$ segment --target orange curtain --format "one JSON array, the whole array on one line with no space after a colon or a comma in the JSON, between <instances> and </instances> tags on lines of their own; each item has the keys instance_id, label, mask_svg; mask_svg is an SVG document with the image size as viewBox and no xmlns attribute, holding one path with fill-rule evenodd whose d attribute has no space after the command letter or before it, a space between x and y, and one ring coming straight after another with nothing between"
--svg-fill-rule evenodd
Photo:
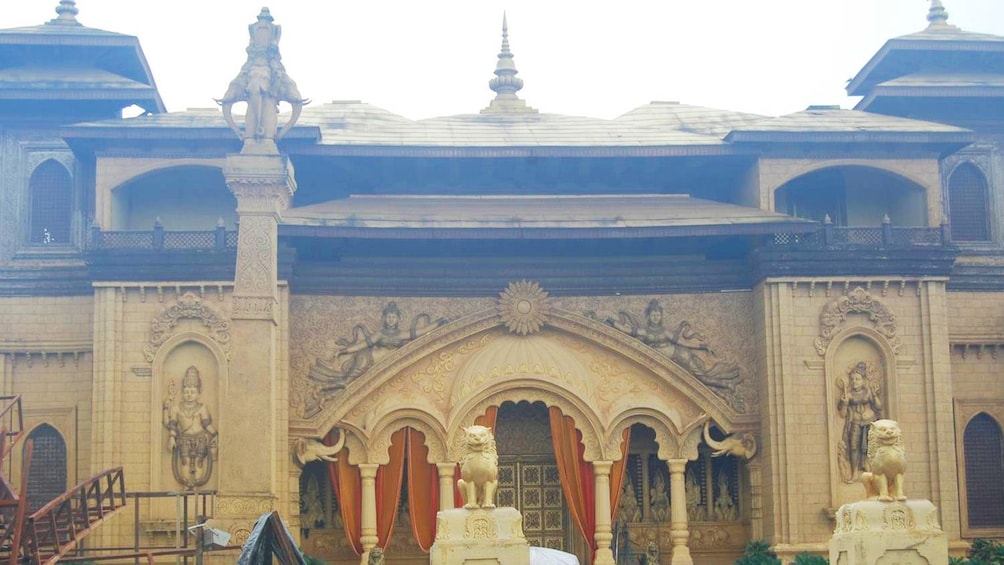
<instances>
[{"instance_id":1,"label":"orange curtain","mask_svg":"<svg viewBox=\"0 0 1004 565\"><path fill-rule=\"evenodd\" d=\"M383 549L387 546L397 513L404 467L405 430L401 429L393 434L390 449L390 461L388 465L380 466L376 476L377 524L378 545ZM362 555L361 536L361 477L358 467L348 464L348 448L343 448L339 453L337 461L329 464L329 475L336 495L346 537L356 555ZM324 442L331 444L330 435Z\"/></svg>"},{"instance_id":2,"label":"orange curtain","mask_svg":"<svg viewBox=\"0 0 1004 565\"><path fill-rule=\"evenodd\" d=\"M424 434L407 427L407 460L408 464L407 475L411 522L413 534L423 552L428 553L435 540L439 494L438 470L434 463L428 463L428 449L424 441Z\"/></svg>"},{"instance_id":3,"label":"orange curtain","mask_svg":"<svg viewBox=\"0 0 1004 565\"><path fill-rule=\"evenodd\" d=\"M498 406L489 406L484 414L475 418L474 424L484 426L490 428L494 434L498 411ZM458 463L454 475L454 508L461 508L463 505L463 500L455 480L460 478L460 467Z\"/></svg>"},{"instance_id":4,"label":"orange curtain","mask_svg":"<svg viewBox=\"0 0 1004 565\"><path fill-rule=\"evenodd\" d=\"M339 453L336 461L328 464L328 472L338 503L338 510L342 518L344 533L356 555L362 555L361 536L361 478L358 467L348 464L348 448L343 448ZM330 446L333 442L330 432L324 442Z\"/></svg>"},{"instance_id":5,"label":"orange curtain","mask_svg":"<svg viewBox=\"0 0 1004 565\"><path fill-rule=\"evenodd\" d=\"M595 483L592 465L584 460L584 446L581 440L581 433L574 427L574 421L571 417L563 415L560 408L551 406L549 412L553 448L563 490L574 522L592 551L596 549L595 538ZM614 518L626 472L627 454L630 441L630 428L624 430L621 448L623 457L612 464L610 480L611 522Z\"/></svg>"},{"instance_id":6,"label":"orange curtain","mask_svg":"<svg viewBox=\"0 0 1004 565\"><path fill-rule=\"evenodd\" d=\"M591 466L583 460L584 446L581 441L581 433L575 429L574 420L568 416L564 416L559 408L552 406L549 410L549 416L553 448L563 491L574 523L586 541L591 551L595 549L595 488Z\"/></svg>"},{"instance_id":7,"label":"orange curtain","mask_svg":"<svg viewBox=\"0 0 1004 565\"><path fill-rule=\"evenodd\" d=\"M389 455L390 459L388 464L379 467L376 477L376 508L378 546L385 550L390 540L396 518L399 505L404 466L404 458L406 443L406 433L408 428L402 428L392 434Z\"/></svg>"},{"instance_id":8,"label":"orange curtain","mask_svg":"<svg viewBox=\"0 0 1004 565\"><path fill-rule=\"evenodd\" d=\"M627 462L627 458L630 441L630 426L624 430L622 437L621 454L621 459L614 462L611 469L610 484L610 493L611 523L613 523L617 514L617 510L622 492L623 483L626 475Z\"/></svg>"}]
</instances>

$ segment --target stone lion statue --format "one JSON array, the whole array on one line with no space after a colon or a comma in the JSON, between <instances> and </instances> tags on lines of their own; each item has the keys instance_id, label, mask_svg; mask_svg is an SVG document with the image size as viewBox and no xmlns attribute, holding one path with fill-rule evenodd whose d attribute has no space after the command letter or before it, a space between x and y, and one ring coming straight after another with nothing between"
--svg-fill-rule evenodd
<instances>
[{"instance_id":1,"label":"stone lion statue","mask_svg":"<svg viewBox=\"0 0 1004 565\"><path fill-rule=\"evenodd\" d=\"M868 432L867 458L870 470L861 474L861 481L865 488L867 498L883 501L903 500L907 499L903 491L904 475L906 467L905 451L901 428L896 421L885 419L873 421Z\"/></svg>"},{"instance_id":2,"label":"stone lion statue","mask_svg":"<svg viewBox=\"0 0 1004 565\"><path fill-rule=\"evenodd\" d=\"M464 503L464 508L472 509L479 508L495 508L494 497L497 486L498 468L498 456L494 437L490 429L484 426L474 425L464 429L461 445L462 457L460 463L461 478L456 482Z\"/></svg>"},{"instance_id":3,"label":"stone lion statue","mask_svg":"<svg viewBox=\"0 0 1004 565\"><path fill-rule=\"evenodd\" d=\"M380 547L373 547L369 552L367 563L367 565L384 565L385 559L383 551Z\"/></svg>"}]
</instances>

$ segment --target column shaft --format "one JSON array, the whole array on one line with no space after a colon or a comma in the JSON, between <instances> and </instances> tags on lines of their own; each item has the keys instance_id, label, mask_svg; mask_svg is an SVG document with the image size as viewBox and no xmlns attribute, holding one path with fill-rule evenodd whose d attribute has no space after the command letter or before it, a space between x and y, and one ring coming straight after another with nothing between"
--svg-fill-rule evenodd
<instances>
[{"instance_id":1,"label":"column shaft","mask_svg":"<svg viewBox=\"0 0 1004 565\"><path fill-rule=\"evenodd\" d=\"M594 475L595 501L595 528L594 537L596 545L596 551L594 557L594 565L614 565L613 553L610 547L613 537L612 533L611 514L610 483L611 461L595 461L592 463Z\"/></svg>"},{"instance_id":2,"label":"column shaft","mask_svg":"<svg viewBox=\"0 0 1004 565\"><path fill-rule=\"evenodd\" d=\"M672 554L671 561L672 565L693 565L693 560L689 550L688 542L689 538L688 519L686 505L685 474L687 459L670 459L668 463L670 474L671 520L670 536L672 544Z\"/></svg>"}]
</instances>

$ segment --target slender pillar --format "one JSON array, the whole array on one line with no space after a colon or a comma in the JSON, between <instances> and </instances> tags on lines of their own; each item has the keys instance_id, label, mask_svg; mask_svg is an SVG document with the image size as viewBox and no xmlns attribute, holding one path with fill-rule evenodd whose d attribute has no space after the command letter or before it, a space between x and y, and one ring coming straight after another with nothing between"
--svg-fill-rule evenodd
<instances>
[{"instance_id":1,"label":"slender pillar","mask_svg":"<svg viewBox=\"0 0 1004 565\"><path fill-rule=\"evenodd\" d=\"M614 565L615 561L610 547L612 539L610 485L611 461L596 461L592 463L594 475L595 501L595 528L594 537L597 548L594 557L594 565Z\"/></svg>"},{"instance_id":2,"label":"slender pillar","mask_svg":"<svg viewBox=\"0 0 1004 565\"><path fill-rule=\"evenodd\" d=\"M222 399L219 419L219 471L216 516L230 532L248 531L261 514L277 508L285 512L289 503L288 484L281 473L283 453L288 449L287 381L287 375L281 359L280 327L282 312L278 287L278 243L277 228L281 213L289 206L295 187L292 168L285 157L276 153L255 155L235 154L227 156L224 177L237 202L239 221L236 266L231 313L231 355L226 381L220 384ZM257 445L259 449L248 449L248 445Z\"/></svg>"},{"instance_id":3,"label":"slender pillar","mask_svg":"<svg viewBox=\"0 0 1004 565\"><path fill-rule=\"evenodd\" d=\"M671 565L693 565L693 560L689 550L688 542L689 538L688 519L686 505L685 474L687 459L669 459L668 464L670 475L671 519L671 528L670 535L672 546Z\"/></svg>"},{"instance_id":4,"label":"slender pillar","mask_svg":"<svg viewBox=\"0 0 1004 565\"><path fill-rule=\"evenodd\" d=\"M365 555L378 544L376 506L376 490L375 481L379 464L359 464L361 476L361 500L362 504L361 513L361 535L360 542Z\"/></svg>"},{"instance_id":5,"label":"slender pillar","mask_svg":"<svg viewBox=\"0 0 1004 565\"><path fill-rule=\"evenodd\" d=\"M439 510L444 510L453 509L455 504L454 493L454 476L456 467L456 463L437 463L437 468L439 480Z\"/></svg>"}]
</instances>

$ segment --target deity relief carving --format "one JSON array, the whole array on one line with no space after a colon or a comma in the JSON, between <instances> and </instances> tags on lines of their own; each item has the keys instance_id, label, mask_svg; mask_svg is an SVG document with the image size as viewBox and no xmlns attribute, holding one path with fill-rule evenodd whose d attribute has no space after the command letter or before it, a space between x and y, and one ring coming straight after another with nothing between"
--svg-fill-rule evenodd
<instances>
[{"instance_id":1,"label":"deity relief carving","mask_svg":"<svg viewBox=\"0 0 1004 565\"><path fill-rule=\"evenodd\" d=\"M382 311L380 328L374 331L364 324L358 324L353 327L351 337L338 339L336 343L339 347L332 357L326 359L320 358L311 368L308 374L309 378L320 384L319 397L329 396L343 389L354 379L364 373L383 357L413 340L447 323L446 317L433 320L429 314L423 313L414 317L407 332L400 328L402 314L395 302L389 302Z\"/></svg>"},{"instance_id":2,"label":"deity relief carving","mask_svg":"<svg viewBox=\"0 0 1004 565\"><path fill-rule=\"evenodd\" d=\"M653 520L659 522L668 522L670 518L670 502L665 479L662 473L656 473L653 480L653 485L650 489L650 500L652 516Z\"/></svg>"},{"instance_id":3,"label":"deity relief carving","mask_svg":"<svg viewBox=\"0 0 1004 565\"><path fill-rule=\"evenodd\" d=\"M281 26L273 24L274 19L267 8L263 8L254 23L248 26L250 39L247 49L247 60L236 77L230 82L226 94L216 102L221 105L224 117L230 127L245 142L243 152L247 152L253 145L264 145L266 151L275 153L274 143L290 130L298 119L302 109L309 101L301 96L294 81L287 75L277 46L281 36ZM238 102L248 102L243 133L232 117L232 106ZM292 106L291 116L284 126L278 128L278 106L283 100Z\"/></svg>"},{"instance_id":4,"label":"deity relief carving","mask_svg":"<svg viewBox=\"0 0 1004 565\"><path fill-rule=\"evenodd\" d=\"M664 311L658 300L654 299L649 302L644 314L645 321L641 322L634 314L621 310L616 318L607 316L602 322L639 340L647 345L661 352L717 393L731 396L735 394L736 386L742 382L738 365L720 360L705 336L696 330L689 321L684 320L671 333L664 325ZM591 311L585 313L586 316L599 321L597 314Z\"/></svg>"},{"instance_id":5,"label":"deity relief carving","mask_svg":"<svg viewBox=\"0 0 1004 565\"><path fill-rule=\"evenodd\" d=\"M862 361L853 365L846 374L838 377L835 384L838 391L837 409L844 421L841 436L837 445L838 463L844 482L854 482L860 473L868 470L868 436L870 425L882 417L883 404L881 393L882 388L879 370L874 366Z\"/></svg>"},{"instance_id":6,"label":"deity relief carving","mask_svg":"<svg viewBox=\"0 0 1004 565\"><path fill-rule=\"evenodd\" d=\"M621 523L638 522L642 521L642 511L637 499L630 476L625 476L619 503L618 516L617 520Z\"/></svg>"},{"instance_id":7,"label":"deity relief carving","mask_svg":"<svg viewBox=\"0 0 1004 565\"><path fill-rule=\"evenodd\" d=\"M716 521L734 521L738 519L738 510L732 496L727 474L723 471L718 473L717 483L718 495L714 504L714 516Z\"/></svg>"},{"instance_id":8,"label":"deity relief carving","mask_svg":"<svg viewBox=\"0 0 1004 565\"><path fill-rule=\"evenodd\" d=\"M201 398L202 390L202 380L197 367L190 366L181 380L181 398L177 400L177 389L173 380L169 382L168 396L163 405L163 424L168 432L168 448L172 455L171 460L173 474L176 481L189 489L194 489L206 484L211 477L218 450L218 434L213 425L213 420L209 409Z\"/></svg>"}]
</instances>

